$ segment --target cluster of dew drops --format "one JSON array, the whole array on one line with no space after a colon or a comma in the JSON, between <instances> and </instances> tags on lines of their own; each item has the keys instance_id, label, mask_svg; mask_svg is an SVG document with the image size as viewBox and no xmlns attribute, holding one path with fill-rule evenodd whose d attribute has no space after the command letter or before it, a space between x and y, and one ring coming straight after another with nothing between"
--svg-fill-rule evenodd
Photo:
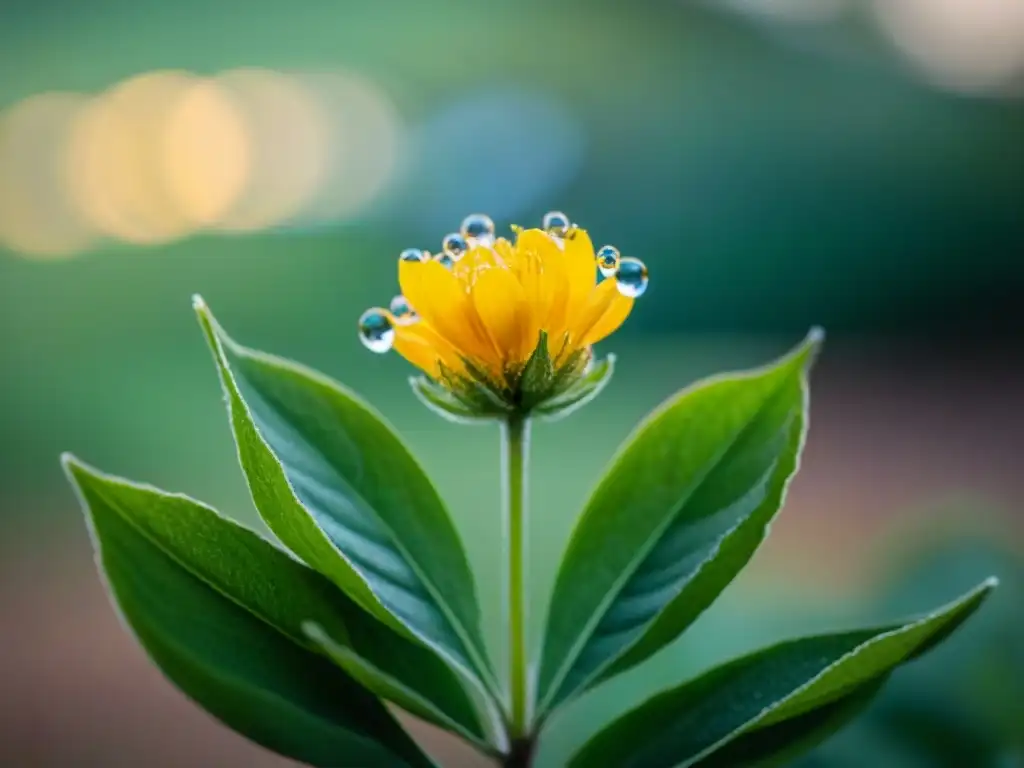
<instances>
[{"instance_id":1,"label":"cluster of dew drops","mask_svg":"<svg viewBox=\"0 0 1024 768\"><path fill-rule=\"evenodd\" d=\"M449 268L464 257L467 252L476 246L490 247L495 241L495 224L486 214L472 214L464 219L458 232L450 233L443 238L441 252L435 255L417 248L408 248L401 252L399 259L406 262L423 262L434 260ZM395 326L415 323L420 319L404 295L399 294L392 299L388 308L372 308L363 313L358 324L360 341L371 351L381 353L389 351L393 346L396 334ZM618 249L606 244L596 251L596 266L602 278L614 279L620 294L630 298L637 298L645 292L649 281L648 270L641 260L630 257L622 257ZM563 212L553 211L544 215L542 222L542 229L560 245L576 227Z\"/></svg>"}]
</instances>

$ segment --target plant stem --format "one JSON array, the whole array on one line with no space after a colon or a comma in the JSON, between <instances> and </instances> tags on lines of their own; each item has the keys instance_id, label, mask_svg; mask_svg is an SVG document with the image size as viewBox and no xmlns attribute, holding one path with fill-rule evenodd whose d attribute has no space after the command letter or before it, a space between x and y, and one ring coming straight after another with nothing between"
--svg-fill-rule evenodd
<instances>
[{"instance_id":1,"label":"plant stem","mask_svg":"<svg viewBox=\"0 0 1024 768\"><path fill-rule=\"evenodd\" d=\"M526 647L526 596L525 574L527 518L526 499L526 467L529 438L529 423L527 419L512 417L503 426L503 458L505 502L505 532L504 541L507 548L508 588L509 671L511 694L510 735L514 740L526 737L529 731L528 693L528 665Z\"/></svg>"}]
</instances>

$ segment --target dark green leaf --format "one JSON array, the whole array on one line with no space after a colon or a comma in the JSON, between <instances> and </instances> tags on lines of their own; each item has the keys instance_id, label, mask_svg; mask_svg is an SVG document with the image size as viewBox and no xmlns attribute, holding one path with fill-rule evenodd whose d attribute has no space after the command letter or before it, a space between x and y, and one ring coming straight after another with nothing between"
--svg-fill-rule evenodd
<instances>
[{"instance_id":1,"label":"dark green leaf","mask_svg":"<svg viewBox=\"0 0 1024 768\"><path fill-rule=\"evenodd\" d=\"M539 684L542 714L601 680L636 665L677 637L723 590L747 562L766 535L768 525L780 507L789 479L795 471L805 431L806 371L821 336L813 331L803 345L773 366L740 375L718 377L684 391L653 413L627 442L593 494L572 537L558 575L548 619Z\"/></svg>"},{"instance_id":2,"label":"dark green leaf","mask_svg":"<svg viewBox=\"0 0 1024 768\"><path fill-rule=\"evenodd\" d=\"M395 677L391 670L383 669L375 665L368 654L360 655L347 645L334 638L319 624L310 621L304 627L307 636L323 651L355 679L375 693L429 722L458 734L484 751L494 752L483 737L474 714L463 694L463 710L461 719L456 719L432 700L433 690L411 687L408 680Z\"/></svg>"},{"instance_id":3,"label":"dark green leaf","mask_svg":"<svg viewBox=\"0 0 1024 768\"><path fill-rule=\"evenodd\" d=\"M785 642L728 663L678 687L659 694L612 723L587 744L571 761L572 768L615 766L625 768L657 768L675 766L735 765L712 758L721 750L756 750L761 761L771 757L774 749L791 751L805 737L811 738L830 713L820 714L822 708L831 708L833 716L850 697L871 691L872 684L898 666L916 657L954 630L979 607L996 582L992 579L949 605L923 618L883 628L817 636Z\"/></svg>"},{"instance_id":4,"label":"dark green leaf","mask_svg":"<svg viewBox=\"0 0 1024 768\"><path fill-rule=\"evenodd\" d=\"M789 765L793 759L812 750L863 712L887 681L889 676L884 675L857 688L833 702L794 718L769 726L751 730L693 764L693 768L734 768L738 766L757 766L761 768Z\"/></svg>"},{"instance_id":5,"label":"dark green leaf","mask_svg":"<svg viewBox=\"0 0 1024 768\"><path fill-rule=\"evenodd\" d=\"M240 459L256 505L266 523L289 549L348 593L360 605L399 630L409 632L446 657L469 677L480 676L494 687L481 638L473 578L454 527L434 487L411 454L380 416L335 382L302 366L244 348L231 340L217 324L208 308L196 297L196 310L213 352L226 393Z\"/></svg>"},{"instance_id":6,"label":"dark green leaf","mask_svg":"<svg viewBox=\"0 0 1024 768\"><path fill-rule=\"evenodd\" d=\"M315 580L307 580L308 569L292 570L278 562L270 565L269 575L260 570L278 558L290 559L250 532L221 526L215 513L182 496L167 495L96 473L68 456L64 463L88 517L101 571L125 621L157 666L187 695L227 725L268 748L298 760L320 766L428 766L432 764L377 699L329 661L300 643L300 618L308 611L341 630ZM191 523L198 527L185 535L181 526Z\"/></svg>"}]
</instances>

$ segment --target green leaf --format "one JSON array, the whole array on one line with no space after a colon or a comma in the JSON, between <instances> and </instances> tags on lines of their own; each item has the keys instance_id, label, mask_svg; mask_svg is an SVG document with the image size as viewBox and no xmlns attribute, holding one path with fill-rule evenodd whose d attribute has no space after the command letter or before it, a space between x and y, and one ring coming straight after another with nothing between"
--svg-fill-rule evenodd
<instances>
[{"instance_id":1,"label":"green leaf","mask_svg":"<svg viewBox=\"0 0 1024 768\"><path fill-rule=\"evenodd\" d=\"M351 648L335 639L320 625L313 622L308 622L303 626L307 636L324 652L355 679L375 693L429 722L458 734L485 752L496 754L484 738L474 714L468 707L469 701L464 702L467 708L461 721L453 717L430 698L432 693L429 689L417 689L409 685L408 681L394 676L391 672L375 665L366 654L360 655Z\"/></svg>"},{"instance_id":2,"label":"green leaf","mask_svg":"<svg viewBox=\"0 0 1024 768\"><path fill-rule=\"evenodd\" d=\"M730 768L755 765L759 768L790 765L792 760L812 750L863 712L889 679L889 675L882 675L830 703L799 716L770 726L751 730L692 764L696 768Z\"/></svg>"},{"instance_id":3,"label":"green leaf","mask_svg":"<svg viewBox=\"0 0 1024 768\"><path fill-rule=\"evenodd\" d=\"M561 564L548 617L539 682L541 715L600 681L640 663L673 640L701 614L749 561L782 503L788 483L795 471L805 432L806 371L821 338L815 330L793 353L771 366L745 374L717 377L683 391L649 416L626 443L587 504Z\"/></svg>"},{"instance_id":4,"label":"green leaf","mask_svg":"<svg viewBox=\"0 0 1024 768\"><path fill-rule=\"evenodd\" d=\"M321 585L298 563L295 571L282 564L290 558L249 532L225 521L186 497L166 494L97 473L73 458L65 457L63 462L89 521L98 563L112 597L126 623L157 666L191 699L229 726L271 750L317 766L432 766L379 700L341 670L300 642L301 616L310 614L340 628Z\"/></svg>"},{"instance_id":5,"label":"green leaf","mask_svg":"<svg viewBox=\"0 0 1024 768\"><path fill-rule=\"evenodd\" d=\"M239 346L225 334L199 296L194 305L220 371L240 458L256 506L267 525L292 552L333 581L364 608L400 631L408 632L444 656L471 680L481 679L495 688L483 647L473 577L455 529L434 487L412 455L382 418L344 388L324 376L296 364Z\"/></svg>"},{"instance_id":6,"label":"green leaf","mask_svg":"<svg viewBox=\"0 0 1024 768\"><path fill-rule=\"evenodd\" d=\"M438 717L426 719L477 740L483 737L480 721L466 692L451 669L429 649L372 617L322 576L294 559L254 532L219 515L215 510L190 498L107 475L68 456L66 463L79 485L87 484L104 502L186 570L300 644L320 652L320 643L311 642L304 628L307 623L318 624L347 647L347 651L430 702ZM375 694L389 699L390 686L375 686L353 674Z\"/></svg>"},{"instance_id":7,"label":"green leaf","mask_svg":"<svg viewBox=\"0 0 1024 768\"><path fill-rule=\"evenodd\" d=\"M841 720L845 707L853 708L880 686L880 679L901 664L914 659L950 634L977 609L995 585L991 579L955 601L926 617L889 627L818 636L788 641L734 660L676 688L663 692L615 721L585 745L569 764L574 768L611 765L644 768L676 766L728 766L747 763L724 760L730 754L756 755L762 762L783 750L790 755L795 747L810 742L831 716Z\"/></svg>"}]
</instances>

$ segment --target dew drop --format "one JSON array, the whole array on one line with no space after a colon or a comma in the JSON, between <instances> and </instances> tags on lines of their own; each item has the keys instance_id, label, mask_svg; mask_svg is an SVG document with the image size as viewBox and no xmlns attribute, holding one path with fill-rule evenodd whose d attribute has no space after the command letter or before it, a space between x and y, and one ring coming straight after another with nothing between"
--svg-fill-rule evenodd
<instances>
[{"instance_id":1,"label":"dew drop","mask_svg":"<svg viewBox=\"0 0 1024 768\"><path fill-rule=\"evenodd\" d=\"M393 345L395 337L395 331L388 312L380 308L372 308L363 313L359 320L359 337L363 344L370 350L377 353L384 353L390 350Z\"/></svg>"},{"instance_id":2,"label":"dew drop","mask_svg":"<svg viewBox=\"0 0 1024 768\"><path fill-rule=\"evenodd\" d=\"M618 290L623 295L630 298L638 298L646 291L649 281L648 271L643 262L638 259L630 257L626 257L619 260L618 268L615 273L615 278Z\"/></svg>"},{"instance_id":3,"label":"dew drop","mask_svg":"<svg viewBox=\"0 0 1024 768\"><path fill-rule=\"evenodd\" d=\"M390 311L397 321L401 323L408 323L416 319L416 315L411 305L403 295L399 294L392 299L389 306Z\"/></svg>"},{"instance_id":4,"label":"dew drop","mask_svg":"<svg viewBox=\"0 0 1024 768\"><path fill-rule=\"evenodd\" d=\"M565 237L568 233L572 225L567 215L559 211L550 211L544 215L542 222L542 227L549 235L560 238Z\"/></svg>"},{"instance_id":5,"label":"dew drop","mask_svg":"<svg viewBox=\"0 0 1024 768\"><path fill-rule=\"evenodd\" d=\"M598 268L602 276L606 278L610 278L614 276L619 267L620 253L614 246L609 245L605 245L598 250L596 255Z\"/></svg>"},{"instance_id":6,"label":"dew drop","mask_svg":"<svg viewBox=\"0 0 1024 768\"><path fill-rule=\"evenodd\" d=\"M442 252L433 257L435 261L436 261L446 268L448 269L452 269L455 263L453 259L447 254Z\"/></svg>"},{"instance_id":7,"label":"dew drop","mask_svg":"<svg viewBox=\"0 0 1024 768\"><path fill-rule=\"evenodd\" d=\"M428 261L430 257L429 253L417 248L407 248L400 253L400 261L407 262L423 262Z\"/></svg>"},{"instance_id":8,"label":"dew drop","mask_svg":"<svg viewBox=\"0 0 1024 768\"><path fill-rule=\"evenodd\" d=\"M493 220L485 214L472 214L465 218L460 226L460 233L470 247L478 245L489 246L493 244L495 239L495 226Z\"/></svg>"},{"instance_id":9,"label":"dew drop","mask_svg":"<svg viewBox=\"0 0 1024 768\"><path fill-rule=\"evenodd\" d=\"M468 244L465 238L459 233L451 233L446 235L442 242L443 253L453 262L457 262L464 256L468 249Z\"/></svg>"}]
</instances>

